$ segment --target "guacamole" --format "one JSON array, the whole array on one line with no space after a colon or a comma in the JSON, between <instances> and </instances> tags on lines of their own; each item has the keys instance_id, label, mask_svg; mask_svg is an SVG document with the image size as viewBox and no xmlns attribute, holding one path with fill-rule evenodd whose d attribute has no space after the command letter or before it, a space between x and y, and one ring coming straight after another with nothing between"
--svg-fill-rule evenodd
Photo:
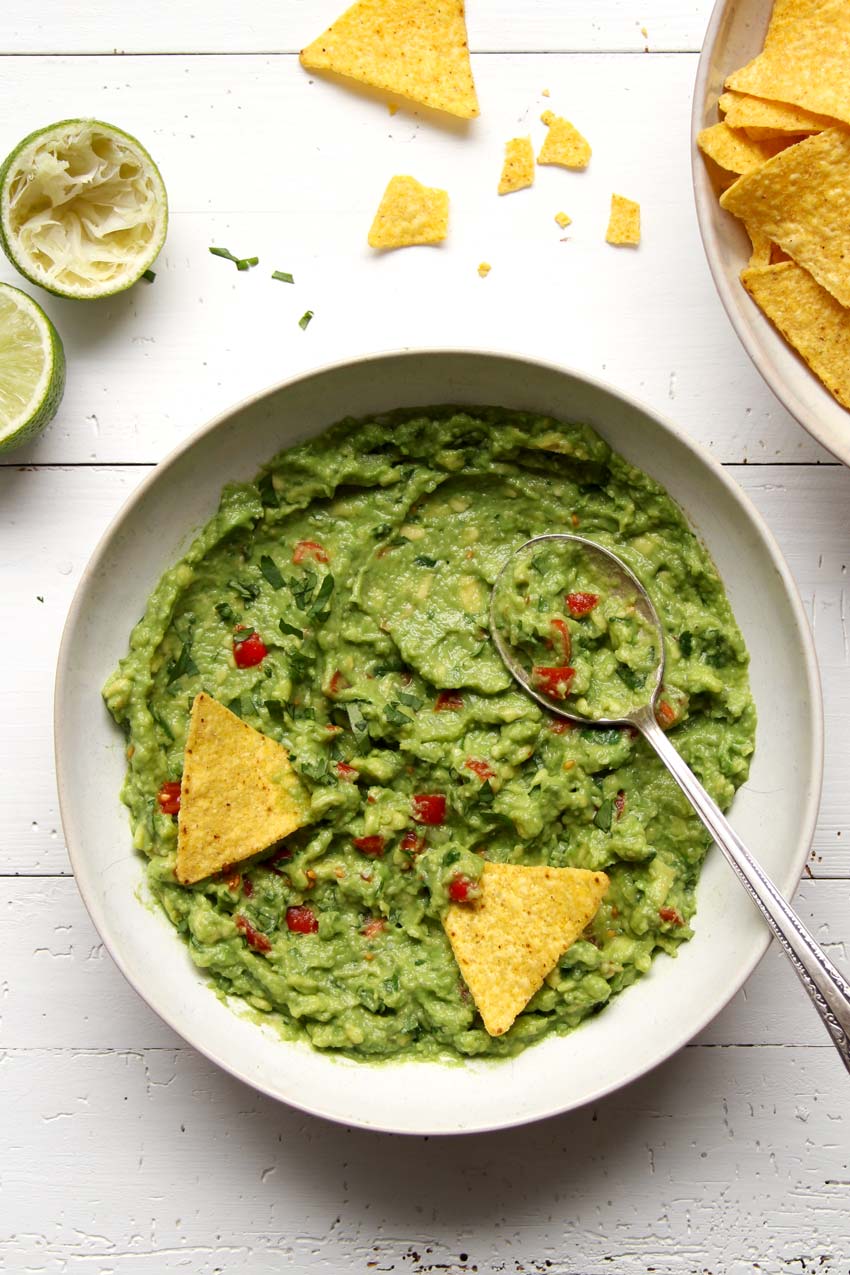
<instances>
[{"instance_id":1,"label":"guacamole","mask_svg":"<svg viewBox=\"0 0 850 1275\"><path fill-rule=\"evenodd\" d=\"M122 662L103 690L107 706L127 734L128 769L122 795L130 811L134 847L145 856L151 891L216 989L276 1023L282 1034L363 1060L513 1055L544 1036L569 1031L649 970L656 951L672 954L691 935L699 871L710 839L664 767L632 729L574 728L544 711L511 680L488 634L489 589L509 555L526 539L545 532L575 531L617 552L649 590L663 626L667 667L658 712L677 748L723 808L746 777L756 729L744 645L712 561L669 496L584 425L490 407L478 409L430 408L361 421L347 420L274 458L253 482L226 486L218 511L154 589ZM612 882L598 912L504 1036L489 1037L462 980L440 921L451 899L473 898L485 861L604 869ZM175 879L177 810L190 707L202 690L285 747L309 798L309 822L269 852L189 887ZM590 645L600 618L579 619Z\"/></svg>"}]
</instances>

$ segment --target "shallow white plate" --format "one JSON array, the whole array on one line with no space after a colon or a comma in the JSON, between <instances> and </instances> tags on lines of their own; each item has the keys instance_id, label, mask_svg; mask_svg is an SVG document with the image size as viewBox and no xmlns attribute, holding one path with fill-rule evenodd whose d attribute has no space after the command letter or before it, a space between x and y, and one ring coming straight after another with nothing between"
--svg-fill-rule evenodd
<instances>
[{"instance_id":1,"label":"shallow white plate","mask_svg":"<svg viewBox=\"0 0 850 1275\"><path fill-rule=\"evenodd\" d=\"M65 834L78 884L96 927L119 967L143 998L193 1046L246 1082L297 1107L347 1123L398 1132L454 1133L508 1126L576 1107L636 1078L686 1043L727 1003L767 948L768 932L717 850L710 854L700 884L695 936L675 961L660 955L649 974L571 1036L547 1040L512 1061L445 1066L424 1063L360 1065L287 1043L218 1002L192 964L173 927L157 909L143 906L143 862L131 849L127 813L117 798L124 771L123 739L100 700L100 687L126 649L129 634L162 570L185 550L193 533L215 510L223 481L251 477L270 455L345 416L447 402L526 408L593 424L619 452L655 476L684 507L714 556L752 655L752 684L760 715L757 750L749 782L736 796L731 819L787 896L798 881L813 832L822 774L822 720L819 681L809 630L789 572L761 519L718 465L667 423L605 387L550 365L492 353L429 351L379 355L327 368L278 386L220 416L168 457L137 490L103 537L81 581L66 624L57 671L55 733L59 791Z\"/></svg>"},{"instance_id":2,"label":"shallow white plate","mask_svg":"<svg viewBox=\"0 0 850 1275\"><path fill-rule=\"evenodd\" d=\"M717 104L726 77L761 52L774 0L718 0L710 19L696 77L692 116L692 169L697 216L707 260L722 303L746 351L769 387L799 423L837 458L850 465L850 413L837 402L752 301L740 281L740 273L749 263L751 243L740 221L719 207L718 194L694 139L702 128L718 122Z\"/></svg>"}]
</instances>

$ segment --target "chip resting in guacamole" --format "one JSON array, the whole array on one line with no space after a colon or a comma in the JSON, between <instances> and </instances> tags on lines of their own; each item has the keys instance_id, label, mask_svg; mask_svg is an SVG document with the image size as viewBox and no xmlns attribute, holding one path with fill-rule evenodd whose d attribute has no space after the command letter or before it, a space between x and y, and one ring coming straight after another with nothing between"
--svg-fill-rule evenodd
<instances>
[{"instance_id":1,"label":"chip resting in guacamole","mask_svg":"<svg viewBox=\"0 0 850 1275\"><path fill-rule=\"evenodd\" d=\"M664 725L675 745L724 809L747 774L756 729L744 645L712 561L669 496L586 426L497 408L443 408L344 422L274 458L253 482L225 487L218 511L155 588L123 660L104 688L107 707L127 733L128 768L122 796L130 812L134 848L146 857L149 888L216 989L291 1037L362 1060L512 1056L545 1036L573 1029L690 937L707 834L665 769L634 731L573 727L548 715L510 680L488 635L489 587L509 554L533 534L576 530L617 552L648 588L665 632ZM446 917L480 898L486 864L586 869L603 884L576 940L553 940L520 1012L487 1031L446 934ZM192 704L202 692L285 750L286 763L270 767L269 783L298 784L297 827L272 845L262 825L235 842L246 857L188 885L177 878L178 811ZM571 658L580 662L605 635L592 611L565 603L553 634L553 662L569 630ZM503 898L494 916L510 916L512 950L523 951L522 915Z\"/></svg>"}]
</instances>

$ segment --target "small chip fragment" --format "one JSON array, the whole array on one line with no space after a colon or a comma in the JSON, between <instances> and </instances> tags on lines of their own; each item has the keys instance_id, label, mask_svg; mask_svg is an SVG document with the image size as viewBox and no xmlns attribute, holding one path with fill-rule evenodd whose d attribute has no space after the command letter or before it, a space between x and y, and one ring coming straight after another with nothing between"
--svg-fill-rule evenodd
<instances>
[{"instance_id":1,"label":"small chip fragment","mask_svg":"<svg viewBox=\"0 0 850 1275\"><path fill-rule=\"evenodd\" d=\"M305 68L336 72L388 92L394 92L430 107L467 119L480 114L470 63L463 0L358 0L299 55Z\"/></svg>"},{"instance_id":2,"label":"small chip fragment","mask_svg":"<svg viewBox=\"0 0 850 1275\"><path fill-rule=\"evenodd\" d=\"M204 692L198 694L192 704L181 785L176 873L182 884L190 884L263 851L305 823L308 800L292 769L287 751L279 743L261 734Z\"/></svg>"},{"instance_id":3,"label":"small chip fragment","mask_svg":"<svg viewBox=\"0 0 850 1275\"><path fill-rule=\"evenodd\" d=\"M490 1036L504 1035L563 954L581 934L595 914L610 882L606 874L581 869L528 866L486 862L480 879L481 895L475 903L451 904L444 919L444 927L462 975Z\"/></svg>"},{"instance_id":4,"label":"small chip fragment","mask_svg":"<svg viewBox=\"0 0 850 1275\"><path fill-rule=\"evenodd\" d=\"M492 268L489 262L482 261L478 266L477 271L480 277L485 278L490 272Z\"/></svg>"},{"instance_id":5,"label":"small chip fragment","mask_svg":"<svg viewBox=\"0 0 850 1275\"><path fill-rule=\"evenodd\" d=\"M411 176L399 175L391 178L384 193L368 235L369 246L379 249L393 249L408 246L438 244L446 238L448 226L448 193L442 189L425 187Z\"/></svg>"},{"instance_id":6,"label":"small chip fragment","mask_svg":"<svg viewBox=\"0 0 850 1275\"><path fill-rule=\"evenodd\" d=\"M562 229L571 224L572 220L565 212L561 211L555 214L554 220Z\"/></svg>"},{"instance_id":7,"label":"small chip fragment","mask_svg":"<svg viewBox=\"0 0 850 1275\"><path fill-rule=\"evenodd\" d=\"M762 166L780 150L782 143L775 141L754 141L744 131L732 129L725 121L701 130L697 137L697 143L701 151L722 168L738 175L750 172Z\"/></svg>"},{"instance_id":8,"label":"small chip fragment","mask_svg":"<svg viewBox=\"0 0 850 1275\"><path fill-rule=\"evenodd\" d=\"M783 151L760 168L739 178L721 197L721 206L767 236L807 270L845 306L850 306L850 132L837 127L814 135Z\"/></svg>"},{"instance_id":9,"label":"small chip fragment","mask_svg":"<svg viewBox=\"0 0 850 1275\"><path fill-rule=\"evenodd\" d=\"M498 187L498 194L510 193L531 186L534 180L534 155L530 136L510 139L505 145L505 153L502 171Z\"/></svg>"},{"instance_id":10,"label":"small chip fragment","mask_svg":"<svg viewBox=\"0 0 850 1275\"><path fill-rule=\"evenodd\" d=\"M547 125L549 131L537 158L537 163L543 165L556 165L575 170L584 170L590 161L592 151L588 142L572 124L564 118L554 114L550 109L541 114L541 121Z\"/></svg>"},{"instance_id":11,"label":"small chip fragment","mask_svg":"<svg viewBox=\"0 0 850 1275\"><path fill-rule=\"evenodd\" d=\"M747 232L751 241L752 249L748 267L756 267L769 265L771 261L771 252L772 246L770 238L762 232L746 224Z\"/></svg>"},{"instance_id":12,"label":"small chip fragment","mask_svg":"<svg viewBox=\"0 0 850 1275\"><path fill-rule=\"evenodd\" d=\"M761 140L787 134L800 136L817 132L832 126L836 122L827 116L818 115L792 105L728 90L720 96L718 107L724 114L725 121L730 128L743 129L752 140Z\"/></svg>"},{"instance_id":13,"label":"small chip fragment","mask_svg":"<svg viewBox=\"0 0 850 1275\"><path fill-rule=\"evenodd\" d=\"M850 408L850 313L804 269L793 262L788 261L778 264L744 270L740 278L750 295L785 338L797 351L836 399L846 408Z\"/></svg>"},{"instance_id":14,"label":"small chip fragment","mask_svg":"<svg viewBox=\"0 0 850 1275\"><path fill-rule=\"evenodd\" d=\"M641 236L640 215L640 204L618 194L612 194L610 216L605 239L609 244L623 246L639 246Z\"/></svg>"}]
</instances>

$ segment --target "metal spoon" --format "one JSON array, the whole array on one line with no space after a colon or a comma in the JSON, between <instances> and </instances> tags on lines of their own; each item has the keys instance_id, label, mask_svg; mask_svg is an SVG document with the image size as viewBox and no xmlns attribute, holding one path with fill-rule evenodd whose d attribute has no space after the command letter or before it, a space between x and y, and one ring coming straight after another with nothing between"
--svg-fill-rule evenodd
<instances>
[{"instance_id":1,"label":"metal spoon","mask_svg":"<svg viewBox=\"0 0 850 1275\"><path fill-rule=\"evenodd\" d=\"M662 760L756 904L811 997L845 1065L850 1072L850 986L825 954L737 835L727 819L671 743L656 720L655 707L664 674L664 637L655 607L639 580L616 555L581 536L554 534L534 537L519 547L503 566L492 587L490 603L490 623L492 639L509 672L530 696L549 711L569 721L598 727L629 726L637 728ZM499 590L516 568L520 556L547 542L563 542L575 546L608 575L615 587L632 601L641 618L651 624L657 638L656 650L660 653L652 684L646 700L617 717L589 717L577 711L531 684L530 675L500 630L497 601Z\"/></svg>"}]
</instances>

